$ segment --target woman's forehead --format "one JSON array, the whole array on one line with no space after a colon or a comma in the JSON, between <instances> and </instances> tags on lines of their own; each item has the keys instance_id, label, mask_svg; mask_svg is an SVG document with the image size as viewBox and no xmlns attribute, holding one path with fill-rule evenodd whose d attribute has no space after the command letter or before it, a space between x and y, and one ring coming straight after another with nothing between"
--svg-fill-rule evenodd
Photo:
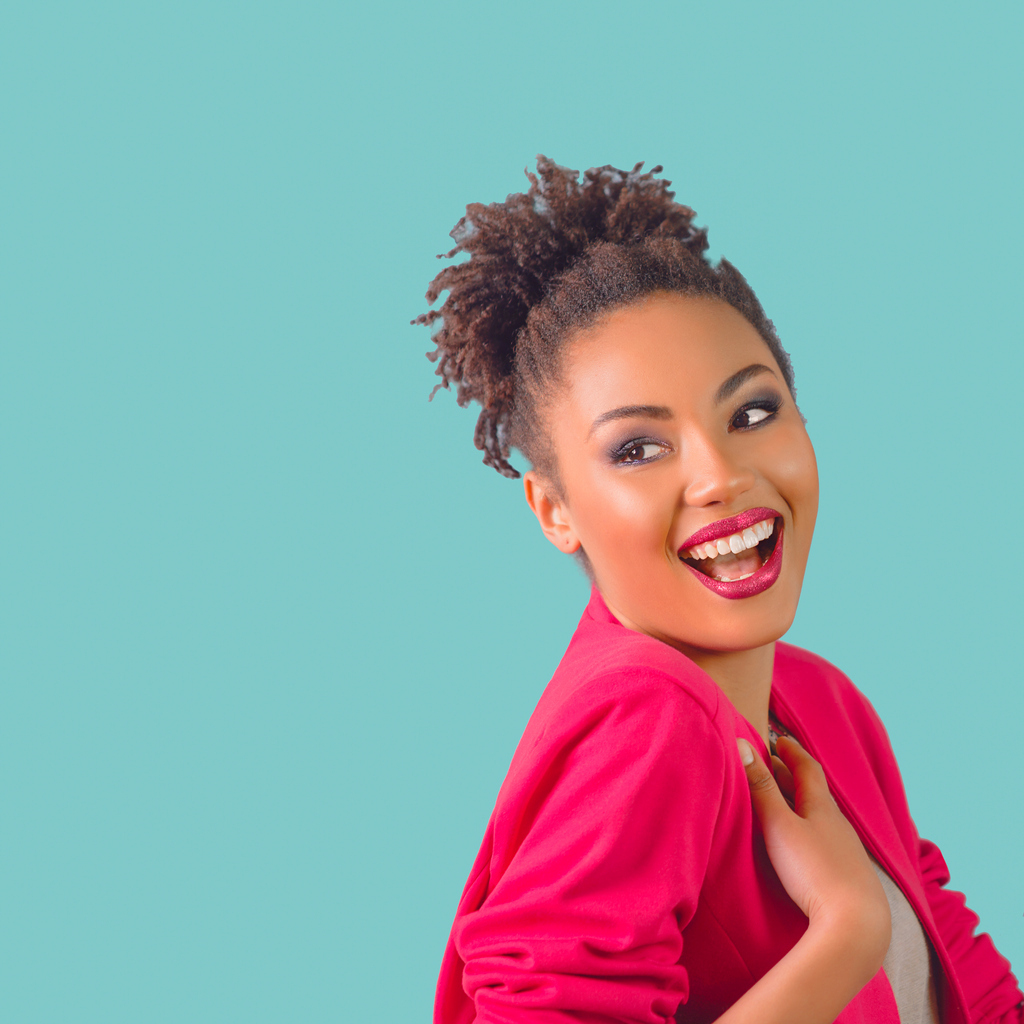
<instances>
[{"instance_id":1,"label":"woman's forehead","mask_svg":"<svg viewBox=\"0 0 1024 1024\"><path fill-rule=\"evenodd\" d=\"M782 384L782 376L768 347L755 328L733 307L717 299L676 295L657 295L639 304L615 311L601 322L575 338L566 352L565 379L574 404L590 408L612 402L616 405L642 404L669 405L673 401L700 402L722 400L721 389L741 371L749 367L766 366Z\"/></svg>"}]
</instances>

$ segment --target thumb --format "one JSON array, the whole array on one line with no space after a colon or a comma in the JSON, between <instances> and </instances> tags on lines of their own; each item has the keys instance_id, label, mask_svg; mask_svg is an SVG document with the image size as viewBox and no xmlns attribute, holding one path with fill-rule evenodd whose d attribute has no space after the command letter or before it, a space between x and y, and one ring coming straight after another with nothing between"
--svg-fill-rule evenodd
<instances>
[{"instance_id":1,"label":"thumb","mask_svg":"<svg viewBox=\"0 0 1024 1024\"><path fill-rule=\"evenodd\" d=\"M743 739L736 738L741 761L743 763L755 811L763 827L766 817L783 809L789 810L789 806L770 770L756 754L749 742Z\"/></svg>"}]
</instances>

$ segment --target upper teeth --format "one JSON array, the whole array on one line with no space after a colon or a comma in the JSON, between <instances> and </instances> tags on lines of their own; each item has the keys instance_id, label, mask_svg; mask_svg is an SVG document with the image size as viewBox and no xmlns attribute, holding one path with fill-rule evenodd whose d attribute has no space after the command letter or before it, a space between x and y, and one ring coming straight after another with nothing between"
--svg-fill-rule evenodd
<instances>
[{"instance_id":1,"label":"upper teeth","mask_svg":"<svg viewBox=\"0 0 1024 1024\"><path fill-rule=\"evenodd\" d=\"M741 532L724 537L690 548L688 552L689 557L699 560L707 559L730 553L737 553L753 547L772 534L774 527L774 517L757 523Z\"/></svg>"}]
</instances>

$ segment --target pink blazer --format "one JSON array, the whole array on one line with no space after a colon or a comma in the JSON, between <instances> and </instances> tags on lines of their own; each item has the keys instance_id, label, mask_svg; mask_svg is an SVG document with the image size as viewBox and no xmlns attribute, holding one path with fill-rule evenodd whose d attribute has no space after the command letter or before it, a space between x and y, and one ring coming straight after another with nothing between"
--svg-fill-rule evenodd
<instances>
[{"instance_id":1,"label":"pink blazer","mask_svg":"<svg viewBox=\"0 0 1024 1024\"><path fill-rule=\"evenodd\" d=\"M765 756L763 741L705 673L677 650L619 625L596 591L517 748L459 906L438 981L435 1024L607 1024L615 1022L713 1021L796 944L807 921L782 888L767 857L734 741L744 736ZM922 922L941 963L940 1006L945 1024L976 1021L1024 1024L1023 998L1007 963L986 935L973 935L978 920L959 893L946 890L948 871L938 848L917 836L888 737L872 706L840 671L812 653L779 642L774 665L772 711L823 765L833 794L866 846L895 880ZM898 1024L897 1006L883 971L846 1008L839 1021Z\"/></svg>"}]
</instances>

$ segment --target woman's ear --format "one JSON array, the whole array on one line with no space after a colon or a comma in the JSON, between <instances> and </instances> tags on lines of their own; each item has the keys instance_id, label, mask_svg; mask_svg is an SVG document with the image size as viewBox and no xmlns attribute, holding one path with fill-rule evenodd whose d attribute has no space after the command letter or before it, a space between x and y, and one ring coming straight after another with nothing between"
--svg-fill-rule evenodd
<instances>
[{"instance_id":1,"label":"woman's ear","mask_svg":"<svg viewBox=\"0 0 1024 1024\"><path fill-rule=\"evenodd\" d=\"M532 470L524 474L523 481L525 498L538 521L547 539L562 552L573 553L579 549L581 545L571 521L568 510L563 500L549 481Z\"/></svg>"}]
</instances>

